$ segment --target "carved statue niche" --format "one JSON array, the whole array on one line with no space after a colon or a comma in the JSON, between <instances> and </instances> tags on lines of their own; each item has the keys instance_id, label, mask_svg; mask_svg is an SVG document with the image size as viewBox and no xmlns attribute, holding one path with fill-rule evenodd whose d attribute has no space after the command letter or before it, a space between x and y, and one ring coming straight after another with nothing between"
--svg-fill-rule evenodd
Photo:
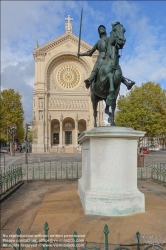
<instances>
[{"instance_id":1,"label":"carved statue niche","mask_svg":"<svg viewBox=\"0 0 166 250\"><path fill-rule=\"evenodd\" d=\"M39 111L39 120L43 120L43 111Z\"/></svg>"},{"instance_id":2,"label":"carved statue niche","mask_svg":"<svg viewBox=\"0 0 166 250\"><path fill-rule=\"evenodd\" d=\"M48 121L51 121L51 115L52 114L48 113Z\"/></svg>"},{"instance_id":3,"label":"carved statue niche","mask_svg":"<svg viewBox=\"0 0 166 250\"><path fill-rule=\"evenodd\" d=\"M43 99L41 98L39 98L39 108L43 108Z\"/></svg>"}]
</instances>

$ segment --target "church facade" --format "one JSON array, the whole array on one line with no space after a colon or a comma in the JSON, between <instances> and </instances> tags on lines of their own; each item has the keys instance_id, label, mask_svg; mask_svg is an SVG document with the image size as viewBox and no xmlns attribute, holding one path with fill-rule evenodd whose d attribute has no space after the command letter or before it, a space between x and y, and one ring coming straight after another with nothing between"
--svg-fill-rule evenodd
<instances>
[{"instance_id":1,"label":"church facade","mask_svg":"<svg viewBox=\"0 0 166 250\"><path fill-rule=\"evenodd\" d=\"M88 78L92 70L98 55L96 51L91 57L82 57L78 58L77 54L78 50L78 44L79 38L72 34L72 25L70 16L68 15L65 26L65 34L55 39L40 47L37 44L33 54L35 63L35 78L33 98L33 120L32 124L33 136L32 151L33 153L56 152L71 153L77 152L78 146L78 137L82 132L93 128L93 110L90 95L90 89L86 89L84 80ZM100 127L103 123L103 106L102 102L99 102L98 107L98 124ZM80 53L86 52L92 48L90 45L81 40Z\"/></svg>"}]
</instances>

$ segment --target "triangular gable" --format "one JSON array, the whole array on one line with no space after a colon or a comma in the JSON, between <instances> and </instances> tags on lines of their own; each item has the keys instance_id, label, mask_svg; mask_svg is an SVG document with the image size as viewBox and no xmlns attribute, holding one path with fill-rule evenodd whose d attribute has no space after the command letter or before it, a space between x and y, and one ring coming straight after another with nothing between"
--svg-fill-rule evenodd
<instances>
[{"instance_id":1,"label":"triangular gable","mask_svg":"<svg viewBox=\"0 0 166 250\"><path fill-rule=\"evenodd\" d=\"M54 48L58 47L64 43L69 42L69 41L76 45L77 47L78 45L79 38L74 35L71 33L67 33L63 35L43 45L37 48L35 48L35 53L38 53L45 52L45 53L53 49ZM81 41L81 48L85 51L87 51L91 49L93 47L91 46L87 43L82 40Z\"/></svg>"}]
</instances>

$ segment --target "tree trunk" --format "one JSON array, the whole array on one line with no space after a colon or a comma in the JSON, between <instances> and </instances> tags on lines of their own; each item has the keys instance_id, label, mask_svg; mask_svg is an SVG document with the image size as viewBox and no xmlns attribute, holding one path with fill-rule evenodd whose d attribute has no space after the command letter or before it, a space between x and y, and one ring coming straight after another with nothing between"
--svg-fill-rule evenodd
<instances>
[{"instance_id":1,"label":"tree trunk","mask_svg":"<svg viewBox=\"0 0 166 250\"><path fill-rule=\"evenodd\" d=\"M13 142L10 141L10 155L14 155L13 148Z\"/></svg>"}]
</instances>

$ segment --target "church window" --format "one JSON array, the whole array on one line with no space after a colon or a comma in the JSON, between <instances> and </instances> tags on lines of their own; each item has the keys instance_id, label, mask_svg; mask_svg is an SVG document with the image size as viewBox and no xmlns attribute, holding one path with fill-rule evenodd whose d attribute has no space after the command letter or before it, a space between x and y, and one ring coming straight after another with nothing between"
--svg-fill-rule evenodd
<instances>
[{"instance_id":1,"label":"church window","mask_svg":"<svg viewBox=\"0 0 166 250\"><path fill-rule=\"evenodd\" d=\"M78 125L78 129L81 130L85 130L85 125L81 123L79 124Z\"/></svg>"},{"instance_id":2,"label":"church window","mask_svg":"<svg viewBox=\"0 0 166 250\"><path fill-rule=\"evenodd\" d=\"M54 127L56 129L60 128L59 127L59 124L55 124Z\"/></svg>"},{"instance_id":3,"label":"church window","mask_svg":"<svg viewBox=\"0 0 166 250\"><path fill-rule=\"evenodd\" d=\"M69 122L65 124L65 128L73 128L73 127L72 123Z\"/></svg>"},{"instance_id":4,"label":"church window","mask_svg":"<svg viewBox=\"0 0 166 250\"><path fill-rule=\"evenodd\" d=\"M63 65L63 66L59 68L56 75L58 84L63 88L66 89L73 89L79 86L81 78L80 72L79 71L75 66L71 65Z\"/></svg>"},{"instance_id":5,"label":"church window","mask_svg":"<svg viewBox=\"0 0 166 250\"><path fill-rule=\"evenodd\" d=\"M65 131L65 144L67 145L72 144L72 132L70 131Z\"/></svg>"},{"instance_id":6,"label":"church window","mask_svg":"<svg viewBox=\"0 0 166 250\"><path fill-rule=\"evenodd\" d=\"M59 133L54 133L53 136L53 144L59 144Z\"/></svg>"}]
</instances>

